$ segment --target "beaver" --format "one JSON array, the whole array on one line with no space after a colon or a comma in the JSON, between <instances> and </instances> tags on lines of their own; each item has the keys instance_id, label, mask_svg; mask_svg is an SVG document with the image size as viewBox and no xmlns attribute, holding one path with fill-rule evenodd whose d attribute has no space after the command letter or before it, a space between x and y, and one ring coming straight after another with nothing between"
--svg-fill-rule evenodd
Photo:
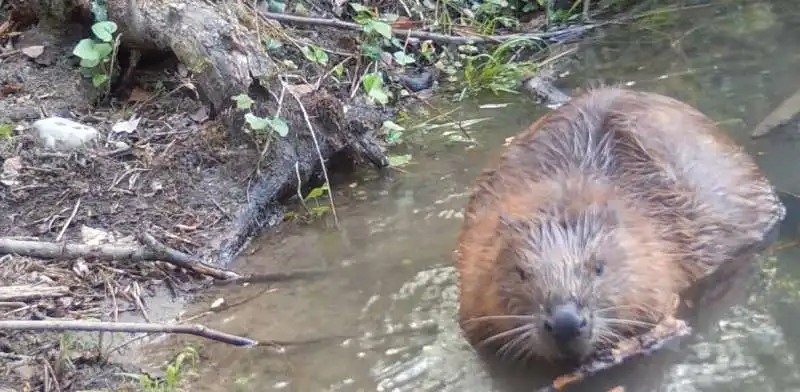
<instances>
[{"instance_id":1,"label":"beaver","mask_svg":"<svg viewBox=\"0 0 800 392\"><path fill-rule=\"evenodd\" d=\"M786 211L773 187L749 155L703 114L685 102L659 94L608 86L585 91L561 107L545 115L515 137L498 158L476 178L466 208L456 250L459 291L459 314L461 329L471 345L508 358L577 365L601 348L647 331L673 313L680 293L723 263L756 248L783 219Z\"/></svg>"}]
</instances>

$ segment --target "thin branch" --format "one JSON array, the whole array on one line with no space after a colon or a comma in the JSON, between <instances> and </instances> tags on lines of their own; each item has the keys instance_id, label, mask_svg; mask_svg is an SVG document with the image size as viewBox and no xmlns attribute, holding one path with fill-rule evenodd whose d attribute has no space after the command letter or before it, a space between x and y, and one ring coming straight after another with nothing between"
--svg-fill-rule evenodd
<instances>
[{"instance_id":1,"label":"thin branch","mask_svg":"<svg viewBox=\"0 0 800 392\"><path fill-rule=\"evenodd\" d=\"M107 332L148 333L188 334L232 345L248 347L258 345L257 341L247 338L229 334L199 325L174 325L150 323L139 323L125 322L121 323L111 322L79 321L45 320L0 320L0 330L50 331L74 331Z\"/></svg>"},{"instance_id":2,"label":"thin branch","mask_svg":"<svg viewBox=\"0 0 800 392\"><path fill-rule=\"evenodd\" d=\"M316 134L307 111L304 105L295 92L287 88L289 92L298 104L300 108L307 126L312 137L319 160L325 181L328 188L327 194L331 205L331 211L334 218L334 222L338 229L339 223L333 198L332 184L329 180L325 161L320 149ZM285 86L285 81L281 80L281 84Z\"/></svg>"},{"instance_id":3,"label":"thin branch","mask_svg":"<svg viewBox=\"0 0 800 392\"><path fill-rule=\"evenodd\" d=\"M237 273L220 269L208 264L201 262L192 256L168 247L158 242L150 235L146 233L139 236L141 241L147 246L97 245L59 243L39 241L19 240L0 237L0 254L14 254L41 259L76 259L80 258L107 261L130 261L134 262L153 261L162 261L205 275L220 279L232 279L242 277Z\"/></svg>"},{"instance_id":4,"label":"thin branch","mask_svg":"<svg viewBox=\"0 0 800 392\"><path fill-rule=\"evenodd\" d=\"M461 45L465 44L500 43L513 39L525 38L535 40L544 40L569 33L581 32L590 30L604 25L608 23L598 23L571 28L557 31L542 33L516 34L485 36L456 36L420 31L401 29L392 29L392 33L397 36L417 38L423 40L430 40L439 43ZM331 27L349 30L360 31L364 29L360 24L334 19L308 17L267 12L259 12L266 18L282 22L300 25L307 25Z\"/></svg>"},{"instance_id":5,"label":"thin branch","mask_svg":"<svg viewBox=\"0 0 800 392\"><path fill-rule=\"evenodd\" d=\"M69 226L76 215L81 203L81 199L79 198L76 203L69 217L62 227L59 233L56 238L56 242L59 242L63 236Z\"/></svg>"}]
</instances>

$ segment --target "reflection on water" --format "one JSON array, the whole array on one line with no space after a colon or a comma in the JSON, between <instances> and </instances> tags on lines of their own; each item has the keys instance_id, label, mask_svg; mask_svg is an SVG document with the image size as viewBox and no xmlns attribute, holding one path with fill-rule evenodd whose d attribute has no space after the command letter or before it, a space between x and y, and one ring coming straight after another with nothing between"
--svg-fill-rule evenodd
<instances>
[{"instance_id":1,"label":"reflection on water","mask_svg":"<svg viewBox=\"0 0 800 392\"><path fill-rule=\"evenodd\" d=\"M221 287L211 294L235 305L201 321L208 325L261 340L305 341L282 351L267 347L245 350L205 342L202 377L190 389L201 391L255 391L274 390L307 391L534 391L538 385L526 374L511 372L489 373L492 369L477 359L462 338L456 323L456 289L452 254L469 183L509 136L517 133L545 111L521 99L502 109L464 109L464 118L493 117L469 129L479 144L443 143L431 134L425 148L413 151L414 163L388 178L337 179L353 183L335 194L342 230L288 225L258 241L252 252L239 261L238 269L253 271L329 266L336 271L321 280L273 286ZM776 184L794 192L800 183L792 159L800 143L788 143L786 137L749 143L746 133L784 98L799 88L800 24L796 24L800 5L796 0L752 1L721 0L712 2L692 1L695 7L689 11L653 14L636 25L608 30L582 47L561 87L568 89L602 83L621 83L678 97L706 112L748 146ZM753 271L745 270L727 286L718 287L710 304L696 303L703 310L697 335L683 348L639 361L628 367L602 376L581 390L604 391L621 384L629 391L770 391L800 390L800 377L795 359L800 353L800 301L800 271L791 261L800 255L800 250L789 248Z\"/></svg>"}]
</instances>

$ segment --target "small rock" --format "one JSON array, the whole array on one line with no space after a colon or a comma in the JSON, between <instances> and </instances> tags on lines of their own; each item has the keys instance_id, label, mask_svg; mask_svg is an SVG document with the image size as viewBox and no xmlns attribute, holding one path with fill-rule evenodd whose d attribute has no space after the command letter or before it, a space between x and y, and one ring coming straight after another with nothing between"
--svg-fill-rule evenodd
<instances>
[{"instance_id":1,"label":"small rock","mask_svg":"<svg viewBox=\"0 0 800 392\"><path fill-rule=\"evenodd\" d=\"M68 119L57 117L49 117L35 121L32 127L37 131L41 143L47 148L65 151L68 150L73 150L96 138L98 134L97 129Z\"/></svg>"},{"instance_id":2,"label":"small rock","mask_svg":"<svg viewBox=\"0 0 800 392\"><path fill-rule=\"evenodd\" d=\"M44 53L44 46L42 45L33 45L35 46L30 46L22 48L21 52L30 58L34 59L40 56Z\"/></svg>"},{"instance_id":3,"label":"small rock","mask_svg":"<svg viewBox=\"0 0 800 392\"><path fill-rule=\"evenodd\" d=\"M19 172L22 168L22 163L21 158L17 156L6 159L3 163L2 170L0 173L0 183L10 187L15 186L19 184L18 178Z\"/></svg>"}]
</instances>

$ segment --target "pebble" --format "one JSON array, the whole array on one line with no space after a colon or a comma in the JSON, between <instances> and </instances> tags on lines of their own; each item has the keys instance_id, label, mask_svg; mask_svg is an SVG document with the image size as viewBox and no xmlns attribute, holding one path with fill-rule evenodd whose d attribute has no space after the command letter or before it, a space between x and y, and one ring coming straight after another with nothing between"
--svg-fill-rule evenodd
<instances>
[{"instance_id":1,"label":"pebble","mask_svg":"<svg viewBox=\"0 0 800 392\"><path fill-rule=\"evenodd\" d=\"M82 146L98 136L98 131L96 128L79 123L65 118L57 117L48 117L34 122L33 127L38 133L39 139L43 146L52 149L63 151L73 150Z\"/></svg>"}]
</instances>

